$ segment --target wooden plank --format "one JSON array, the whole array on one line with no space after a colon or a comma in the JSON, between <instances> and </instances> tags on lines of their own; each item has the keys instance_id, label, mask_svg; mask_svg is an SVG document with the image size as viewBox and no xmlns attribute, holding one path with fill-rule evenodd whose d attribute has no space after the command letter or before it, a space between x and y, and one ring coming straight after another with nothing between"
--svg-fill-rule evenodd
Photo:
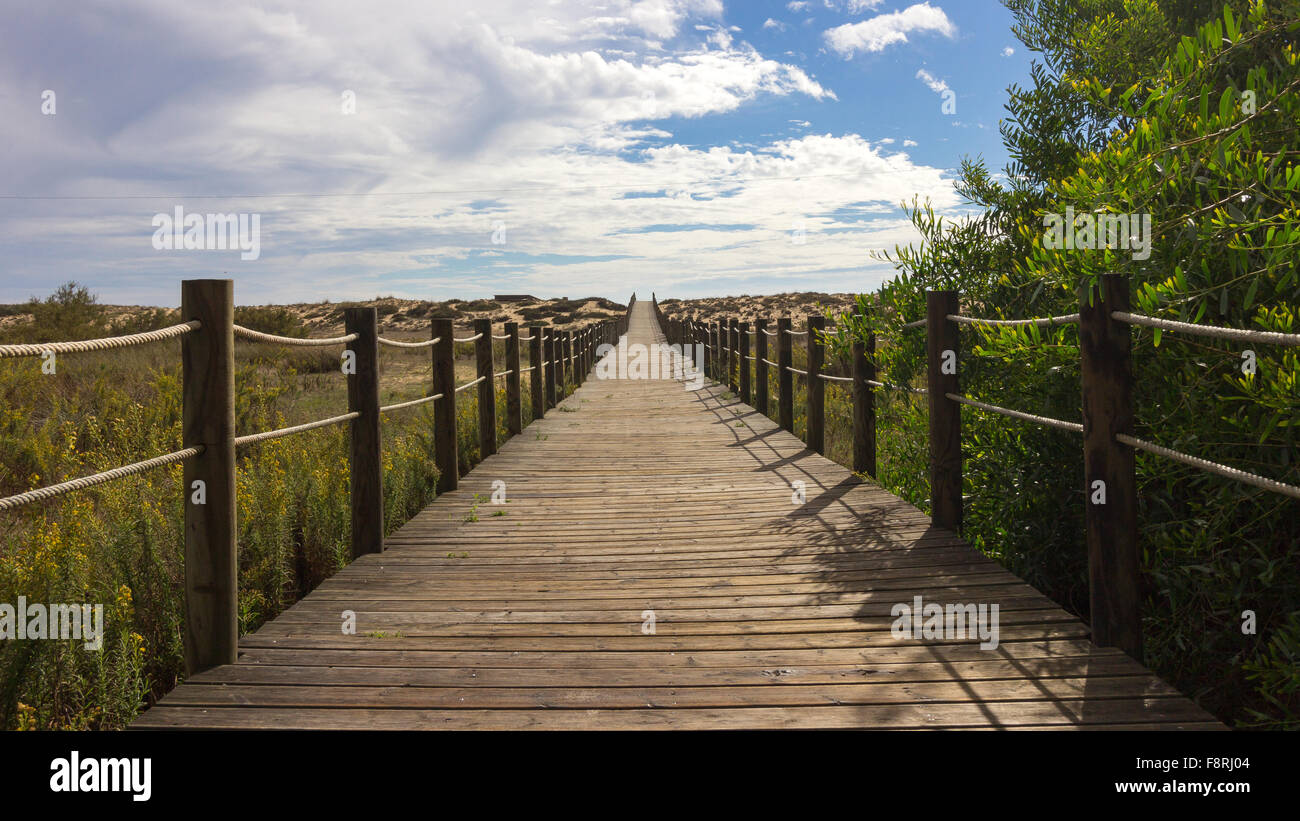
<instances>
[{"instance_id":1,"label":"wooden plank","mask_svg":"<svg viewBox=\"0 0 1300 821\"><path fill-rule=\"evenodd\" d=\"M726 358L710 351L720 382L692 392L668 375L658 379L587 380L563 401L569 411L534 419L528 428L389 538L385 553L363 556L240 643L239 659L190 678L137 720L137 727L562 729L897 728L1213 728L1212 718L1117 649L1093 646L1088 626L907 503L822 457L729 392ZM896 632L897 606L919 597L926 603L998 606L998 645L982 647L978 632L917 638ZM626 326L629 344L663 341L649 301L632 307ZM494 478L509 483L510 503L467 515ZM729 322L698 331L741 352ZM790 482L806 485L805 503L792 504ZM547 358L564 355L562 338L543 346ZM357 631L343 634L343 611L351 611Z\"/></svg>"}]
</instances>

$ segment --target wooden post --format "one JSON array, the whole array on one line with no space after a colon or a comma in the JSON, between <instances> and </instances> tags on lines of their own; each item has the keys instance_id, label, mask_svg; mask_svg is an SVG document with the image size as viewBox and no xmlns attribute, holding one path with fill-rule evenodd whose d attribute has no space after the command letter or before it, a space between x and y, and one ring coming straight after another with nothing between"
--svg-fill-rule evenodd
<instances>
[{"instance_id":1,"label":"wooden post","mask_svg":"<svg viewBox=\"0 0 1300 821\"><path fill-rule=\"evenodd\" d=\"M355 373L347 375L348 410L361 414L350 421L350 451L351 536L353 556L383 551L383 509L378 358L378 333L377 310L372 307L353 307L344 309L345 333L359 335L347 348L354 353Z\"/></svg>"},{"instance_id":2,"label":"wooden post","mask_svg":"<svg viewBox=\"0 0 1300 821\"><path fill-rule=\"evenodd\" d=\"M778 360L778 421L781 427L789 432L794 433L793 410L793 375L789 369L792 364L791 320L789 316L778 317L777 338Z\"/></svg>"},{"instance_id":3,"label":"wooden post","mask_svg":"<svg viewBox=\"0 0 1300 821\"><path fill-rule=\"evenodd\" d=\"M546 409L554 408L557 402L556 389L556 367L555 363L556 333L553 327L544 327L543 357L545 365L545 377Z\"/></svg>"},{"instance_id":4,"label":"wooden post","mask_svg":"<svg viewBox=\"0 0 1300 821\"><path fill-rule=\"evenodd\" d=\"M767 323L766 318L758 317L754 320L755 350L755 377L756 409L763 415L768 415L769 403L768 366L764 360L768 359L768 339L766 331Z\"/></svg>"},{"instance_id":5,"label":"wooden post","mask_svg":"<svg viewBox=\"0 0 1300 821\"><path fill-rule=\"evenodd\" d=\"M199 329L182 337L183 398L182 446L203 446L201 454L183 462L185 560L184 567L185 596L184 657L188 675L236 661L238 635L235 455L233 280L187 280L182 283L181 320L202 322Z\"/></svg>"},{"instance_id":6,"label":"wooden post","mask_svg":"<svg viewBox=\"0 0 1300 821\"><path fill-rule=\"evenodd\" d=\"M734 316L727 320L728 356L728 379L727 384L733 393L739 394L739 369L738 364L739 342L738 320Z\"/></svg>"},{"instance_id":7,"label":"wooden post","mask_svg":"<svg viewBox=\"0 0 1300 821\"><path fill-rule=\"evenodd\" d=\"M518 435L523 430L521 383L521 374L520 337L518 323L510 322L504 324L507 338L505 347L506 367L509 372L506 377L507 426L510 436Z\"/></svg>"},{"instance_id":8,"label":"wooden post","mask_svg":"<svg viewBox=\"0 0 1300 821\"><path fill-rule=\"evenodd\" d=\"M577 383L577 378L574 372L573 341L573 331L564 331L564 358L565 362L564 367L570 394Z\"/></svg>"},{"instance_id":9,"label":"wooden post","mask_svg":"<svg viewBox=\"0 0 1300 821\"><path fill-rule=\"evenodd\" d=\"M825 355L823 341L819 332L825 329L826 317L822 315L809 315L806 320L807 370L806 401L807 413L807 447L820 455L825 453L824 433L825 423L825 381L819 377L823 369Z\"/></svg>"},{"instance_id":10,"label":"wooden post","mask_svg":"<svg viewBox=\"0 0 1300 821\"><path fill-rule=\"evenodd\" d=\"M1113 311L1128 312L1130 303L1129 281L1126 276L1109 274L1101 276L1101 293L1087 288L1081 289L1079 338L1080 342L1085 475L1086 541L1088 548L1092 642L1099 647L1115 646L1141 662L1143 654L1140 608L1140 566L1137 539L1137 492L1134 449L1115 440L1116 434L1132 435L1134 421L1130 326L1111 317Z\"/></svg>"},{"instance_id":11,"label":"wooden post","mask_svg":"<svg viewBox=\"0 0 1300 821\"><path fill-rule=\"evenodd\" d=\"M577 371L580 384L584 382L589 371L588 358L588 354L589 328L581 328L578 333L578 347L577 351L578 361L578 366Z\"/></svg>"},{"instance_id":12,"label":"wooden post","mask_svg":"<svg viewBox=\"0 0 1300 821\"><path fill-rule=\"evenodd\" d=\"M960 405L946 397L946 393L960 394L957 364L959 356L958 325L945 317L960 313L957 291L927 291L927 342L931 497L932 522L959 533L962 522L962 469Z\"/></svg>"},{"instance_id":13,"label":"wooden post","mask_svg":"<svg viewBox=\"0 0 1300 821\"><path fill-rule=\"evenodd\" d=\"M749 328L749 322L739 322L737 327L739 340L738 359L740 371L739 376L739 382L741 401L746 404L750 404L752 399L751 390L750 365L748 357L750 349Z\"/></svg>"},{"instance_id":14,"label":"wooden post","mask_svg":"<svg viewBox=\"0 0 1300 821\"><path fill-rule=\"evenodd\" d=\"M721 319L715 322L715 330L719 352L718 373L717 379L720 385L724 388L728 387L729 381L729 354L727 350L729 343L726 320Z\"/></svg>"},{"instance_id":15,"label":"wooden post","mask_svg":"<svg viewBox=\"0 0 1300 821\"><path fill-rule=\"evenodd\" d=\"M873 478L877 477L876 426L874 399L875 388L867 384L867 380L876 381L874 360L875 344L875 333L870 331L865 342L855 336L851 348L851 375L853 379L853 415L854 435L853 470L857 473L865 473Z\"/></svg>"},{"instance_id":16,"label":"wooden post","mask_svg":"<svg viewBox=\"0 0 1300 821\"><path fill-rule=\"evenodd\" d=\"M457 434L454 350L454 327L452 319L432 319L432 334L439 341L432 347L434 395L441 393L442 397L434 402L434 430L435 458L439 473L436 490L439 495L456 490L458 486L458 439Z\"/></svg>"},{"instance_id":17,"label":"wooden post","mask_svg":"<svg viewBox=\"0 0 1300 821\"><path fill-rule=\"evenodd\" d=\"M472 325L477 339L475 343L477 366L477 376L483 378L477 387L479 430L480 460L496 453L496 431L495 388L493 364L493 344L490 319L475 319Z\"/></svg>"},{"instance_id":18,"label":"wooden post","mask_svg":"<svg viewBox=\"0 0 1300 821\"><path fill-rule=\"evenodd\" d=\"M532 418L536 419L544 417L546 407L544 392L544 370L542 366L543 355L542 350L543 326L529 326L529 362L533 369L530 376L530 386L532 410Z\"/></svg>"},{"instance_id":19,"label":"wooden post","mask_svg":"<svg viewBox=\"0 0 1300 821\"><path fill-rule=\"evenodd\" d=\"M566 332L558 329L555 333L555 345L554 358L556 365L557 402L561 401L567 396L568 376L567 364L564 359Z\"/></svg>"}]
</instances>

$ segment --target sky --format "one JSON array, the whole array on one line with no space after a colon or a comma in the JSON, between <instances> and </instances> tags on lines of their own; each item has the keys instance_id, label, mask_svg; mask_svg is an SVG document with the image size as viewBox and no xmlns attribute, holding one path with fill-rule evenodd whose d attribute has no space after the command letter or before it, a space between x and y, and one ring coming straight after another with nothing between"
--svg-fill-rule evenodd
<instances>
[{"instance_id":1,"label":"sky","mask_svg":"<svg viewBox=\"0 0 1300 821\"><path fill-rule=\"evenodd\" d=\"M695 297L806 291L871 292L895 272L877 253L919 240L899 205L917 195L946 216L967 212L951 185L963 156L981 156L997 171L1007 162L997 131L1009 85L1026 82L1031 58L1010 31L1011 15L997 0L730 2L719 0L517 1L291 0L194 4L164 0L48 0L8 12L0 36L0 302L20 302L76 279L111 304L176 305L182 278L233 277L238 305L397 297L439 300L524 292L543 297ZM220 215L243 216L247 243L219 248ZM190 227L193 242L171 241Z\"/></svg>"}]
</instances>

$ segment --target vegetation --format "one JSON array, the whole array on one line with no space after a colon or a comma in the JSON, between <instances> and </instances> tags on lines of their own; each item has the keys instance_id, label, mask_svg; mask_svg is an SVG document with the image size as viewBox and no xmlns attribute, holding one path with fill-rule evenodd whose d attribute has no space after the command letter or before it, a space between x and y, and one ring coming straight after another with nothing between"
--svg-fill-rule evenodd
<instances>
[{"instance_id":1,"label":"vegetation","mask_svg":"<svg viewBox=\"0 0 1300 821\"><path fill-rule=\"evenodd\" d=\"M956 187L980 215L957 223L944 222L923 202L906 206L925 243L886 254L900 273L878 293L859 297L865 320L846 315L832 344L839 350L870 329L888 339L876 356L880 373L892 383L913 384L923 377L924 335L900 326L924 314L926 289L958 289L965 314L988 317L1038 317L1078 312L1078 290L1105 272L1125 273L1132 282L1134 311L1189 322L1300 333L1300 277L1295 266L1300 239L1300 129L1299 20L1295 4L1169 0L1004 0L1016 18L1015 34L1037 55L1030 88L1012 87L1001 132L1012 160L1001 182L978 160L966 160ZM1300 502L1161 459L1138 454L1146 664L1222 718L1244 727L1300 728L1300 530ZM1257 373L1244 374L1242 344L1133 329L1138 437L1298 485L1296 450L1300 365L1295 349L1257 345ZM1077 436L964 408L963 415L967 536L980 548L1081 615L1087 612L1081 449ZM1059 329L964 329L960 370L966 395L1003 406L1075 421L1080 417L1078 331ZM925 405L908 395L885 392L880 480L918 505L927 497ZM1152 228L1150 256L1123 250L1053 250L1042 240L1048 215L1064 215L1068 207L1080 214L1150 214ZM1257 633L1242 633L1245 610L1257 613Z\"/></svg>"},{"instance_id":2,"label":"vegetation","mask_svg":"<svg viewBox=\"0 0 1300 821\"><path fill-rule=\"evenodd\" d=\"M105 634L103 652L86 652L78 641L0 641L0 727L28 729L121 728L148 702L170 690L182 676L183 562L181 467L171 466L21 508L0 518L0 602L103 603ZM6 359L0 367L0 497L175 451L181 447L181 377L177 342L167 342L101 353L61 355L54 374L42 374L40 359ZM247 633L274 617L350 560L346 427L336 426L242 448L237 466L240 630ZM346 404L346 384L338 372L338 350L240 343L237 350L236 411L239 432L269 430L337 414ZM432 500L437 474L433 459L431 405L385 415L383 453L385 521L389 533ZM21 306L36 319L10 328L0 342L91 338L109 330L103 308L86 288L70 282L50 297ZM424 396L432 373L427 356L381 348L382 401L386 404ZM476 391L456 395L461 471L479 461ZM307 335L292 313L273 308L239 308L237 321L261 331L295 337ZM143 330L176 322L175 313L160 309L131 315L113 327ZM457 363L458 382L473 378L472 345L462 345ZM498 438L506 438L505 414L499 414ZM532 411L527 390L522 398L526 422ZM498 406L504 407L504 380L498 380Z\"/></svg>"}]
</instances>

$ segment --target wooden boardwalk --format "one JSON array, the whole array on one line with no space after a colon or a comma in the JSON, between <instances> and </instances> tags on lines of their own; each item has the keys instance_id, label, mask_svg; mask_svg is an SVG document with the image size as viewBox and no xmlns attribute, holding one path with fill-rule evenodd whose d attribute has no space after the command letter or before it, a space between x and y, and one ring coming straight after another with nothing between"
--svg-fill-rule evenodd
<instances>
[{"instance_id":1,"label":"wooden boardwalk","mask_svg":"<svg viewBox=\"0 0 1300 821\"><path fill-rule=\"evenodd\" d=\"M1086 625L899 499L805 448L799 440L714 385L692 393L675 380L589 380L558 408L528 427L387 540L385 553L363 556L241 643L239 661L192 677L139 717L135 728L558 729L924 728L1144 729L1221 728L1213 718L1118 650L1091 647ZM1000 605L1000 644L981 650L978 639L896 639L891 633L891 608L917 596L926 602ZM631 343L661 340L649 303L636 303L628 335ZM494 481L505 481L508 503L497 506L487 501ZM342 634L343 613L356 613L356 635ZM805 482L805 504L792 501L794 482Z\"/></svg>"}]
</instances>

